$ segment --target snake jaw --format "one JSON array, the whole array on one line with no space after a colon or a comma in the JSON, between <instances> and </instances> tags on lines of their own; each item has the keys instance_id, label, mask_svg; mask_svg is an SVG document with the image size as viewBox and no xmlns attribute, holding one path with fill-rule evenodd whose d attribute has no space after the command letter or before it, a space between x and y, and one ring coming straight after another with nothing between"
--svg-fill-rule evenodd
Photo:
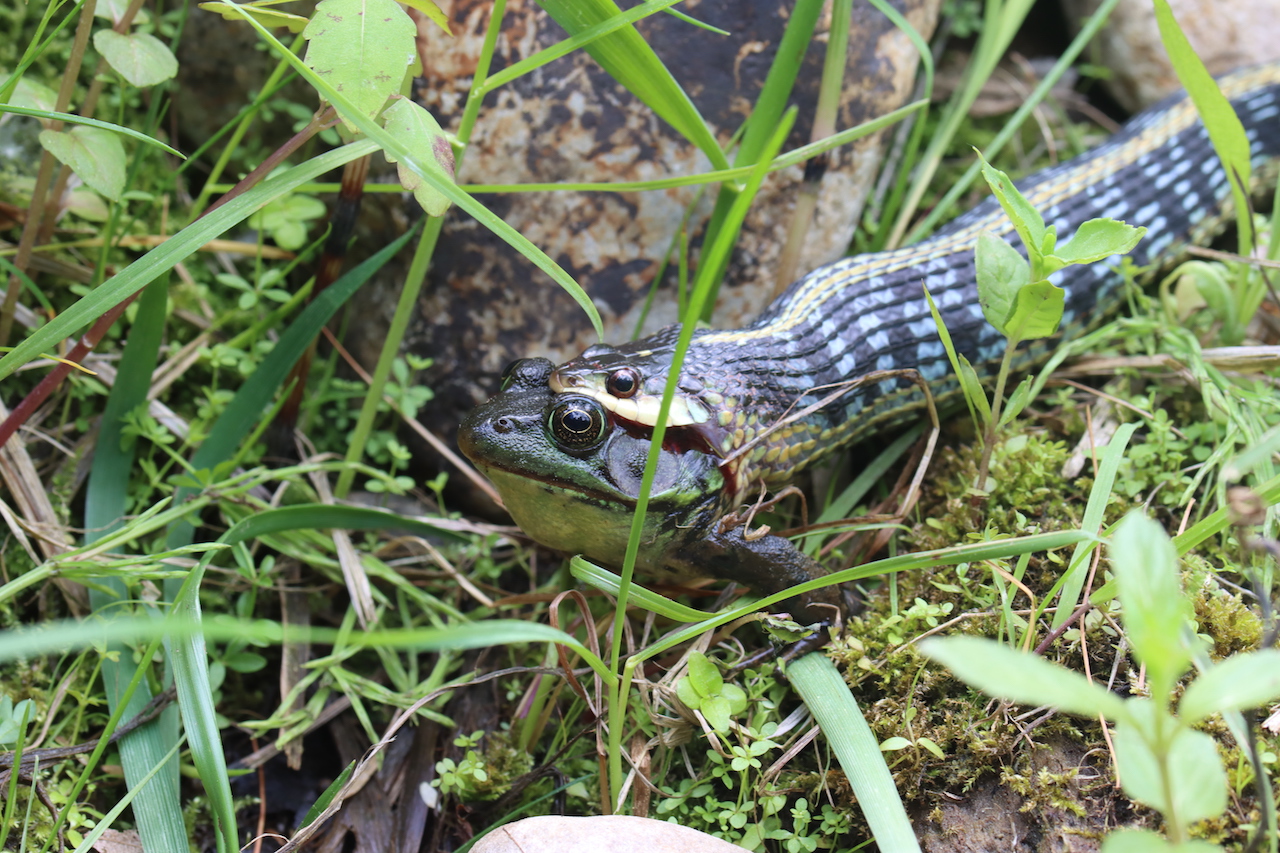
<instances>
[{"instance_id":1,"label":"snake jaw","mask_svg":"<svg viewBox=\"0 0 1280 853\"><path fill-rule=\"evenodd\" d=\"M583 373L566 370L562 367L551 372L547 385L553 393L572 393L584 395L597 401L617 418L639 427L652 428L657 424L661 405L661 394L641 394L628 398L621 398L609 393L605 387L607 380L605 371ZM711 418L710 410L693 395L677 393L672 400L666 423L667 429L700 425L708 422Z\"/></svg>"}]
</instances>

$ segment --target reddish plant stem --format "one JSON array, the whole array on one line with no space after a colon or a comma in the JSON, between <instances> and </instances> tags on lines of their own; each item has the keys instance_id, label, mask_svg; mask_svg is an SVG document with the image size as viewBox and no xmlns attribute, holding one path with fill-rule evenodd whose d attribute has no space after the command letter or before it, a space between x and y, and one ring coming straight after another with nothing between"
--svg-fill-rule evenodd
<instances>
[{"instance_id":1,"label":"reddish plant stem","mask_svg":"<svg viewBox=\"0 0 1280 853\"><path fill-rule=\"evenodd\" d=\"M204 212L203 216L240 194L261 180L286 157L318 132L337 119L331 108L312 120L310 124L296 135ZM0 447L4 444L53 392L73 368L72 364L59 362L41 381L10 413L0 425ZM79 364L95 347L114 323L141 292L142 287L99 317L81 339L65 357L65 361ZM16 290L11 282L11 292Z\"/></svg>"},{"instance_id":2,"label":"reddish plant stem","mask_svg":"<svg viewBox=\"0 0 1280 853\"><path fill-rule=\"evenodd\" d=\"M81 339L66 356L65 362L59 362L23 400L11 412L0 425L0 447L9 440L19 428L53 392L73 368L72 362L79 364L93 349L110 328L139 294L140 289L99 317Z\"/></svg>"}]
</instances>

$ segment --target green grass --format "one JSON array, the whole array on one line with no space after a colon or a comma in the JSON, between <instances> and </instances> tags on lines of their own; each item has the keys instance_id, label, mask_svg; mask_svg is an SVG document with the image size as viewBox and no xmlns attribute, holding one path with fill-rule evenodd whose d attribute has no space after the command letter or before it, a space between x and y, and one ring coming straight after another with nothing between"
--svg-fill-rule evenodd
<instances>
[{"instance_id":1,"label":"green grass","mask_svg":"<svg viewBox=\"0 0 1280 853\"><path fill-rule=\"evenodd\" d=\"M691 608L631 586L634 540L621 578L574 560L574 574L611 595L546 601L571 582L567 569L548 579L545 557L501 542L500 531L450 512L420 487L429 514L414 518L338 503L359 482L389 495L406 490L389 389L410 405L430 406L397 358L443 222L432 217L312 298L273 294L293 268L307 270L315 243L294 262L259 252L236 263L237 289L198 250L272 203L333 189L318 178L383 148L428 188L494 230L569 291L599 327L590 299L543 253L473 199L471 192L633 190L719 183L702 255L683 303L682 353L698 320L710 314L725 263L764 176L911 115L917 119L877 233L859 239L889 244L935 224L914 211L939 191L947 209L966 183L940 188L927 179L964 129L962 117L1027 11L1019 0L988 3L969 78L935 125L923 120L927 97L859 129L833 126L837 56L828 63L818 121L831 135L799 150L784 151L790 90L822 3L801 0L739 144L723 151L687 96L630 24L675 4L652 0L621 13L607 0L549 5L570 36L559 46L491 73L504 3L496 2L459 130L446 140L460 163L488 96L570 51L585 50L708 158L709 172L631 185L455 186L426 153L433 146L381 126L376 107L401 81L362 104L300 59L307 42L258 33L279 64L259 93L243 92L244 111L200 153L212 180L192 197L165 118L166 104L184 95L171 80L136 87L108 68L99 76L82 5L60 2L5 11L1 99L23 97L19 79L57 89L66 73L71 99L55 108L4 108L47 120L82 110L124 132L123 159L106 165L124 178L99 222L71 216L61 224L93 232L97 245L38 252L79 265L88 284L34 272L0 309L12 348L0 360L6 403L15 407L53 367L24 368L95 325L116 378L72 376L26 411L40 413L18 437L37 474L32 503L5 502L29 524L10 524L0 565L0 751L42 756L41 773L0 775L0 846L52 850L59 833L81 850L109 826L137 829L148 849L240 849L256 819L233 794L225 754L243 752L244 734L295 747L326 704L347 702L363 745L382 744L408 724L441 727L458 752L438 769L442 794L487 803L483 829L563 796L574 814L638 808L626 758L642 743L656 784L650 813L753 844L791 851L850 847L873 833L891 850L914 844L902 799L922 815L952 792L1003 772L1006 787L1066 812L1101 797L1063 776L1047 781L1030 769L1028 740L1059 738L1106 755L1099 724L1055 718L1026 733L916 650L925 633L978 632L1106 679L1132 614L1098 547L1125 513L1140 505L1172 531L1187 593L1178 611L1215 645L1195 665L1213 673L1209 659L1254 648L1271 631L1242 587L1273 595L1276 568L1264 549L1276 537L1278 405L1269 379L1226 373L1203 356L1203 347L1238 341L1265 288L1232 270L1233 325L1168 316L1165 304L1136 295L1133 314L1062 350L1029 387L1030 412L986 444L996 487L979 506L970 497L983 451L968 437L947 434L918 505L906 519L849 525L851 533L893 531L888 553L826 579L873 584L872 605L823 657L803 657L779 680L774 662L729 671L765 634L748 627L757 605ZM264 465L264 433L285 395L292 363L380 266L412 242L412 263L370 387L355 392L323 370L308 391L343 412L315 418L308 435L319 455L279 468ZM1259 826L1265 850L1277 845L1270 783L1280 743L1235 714L1241 703L1200 698L1198 707L1229 712L1203 726L1216 738L1233 796L1227 810L1197 827L1171 826L1239 849ZM362 137L318 154L297 153L277 170L228 186L222 177L249 173L276 143L256 138L259 116L291 73L310 81ZM1058 472L1072 441L1100 420L1093 397L1049 384L1067 355L1107 351L1125 359L1171 351L1195 383L1121 367L1106 384L1119 428L1083 479L1067 480ZM713 742L675 699L689 649L699 645L751 701ZM868 513L885 495L913 439L902 438L849 483L838 474L813 513L826 523ZM481 736L454 730L452 697L475 679L468 651L487 647L500 722ZM120 29L169 43L192 36L185 7L156 8ZM4 177L5 200L38 206L68 180L51 160L23 195ZM1228 482L1248 483L1267 516L1260 527L1245 526L1229 511ZM152 722L111 743L111 734L172 685L178 698ZM858 541L827 553L839 531L825 529L806 538L805 549L838 567L858 552ZM813 707L825 737L805 747L797 694ZM1048 80L984 150L1005 145L1050 84ZM170 413L148 403L157 364L182 376L159 392ZM164 233L171 238L141 254L118 247L121 238ZM560 764L564 782L520 777L545 760ZM74 760L38 751L97 739L99 744ZM282 593L309 599L303 622L280 601ZM1059 65L1064 69L1102 20L1095 17ZM61 811L59 827L33 794L37 785ZM17 303L52 312L24 327ZM284 659L309 646L309 664L291 671ZM572 682L543 667L588 667ZM299 842L322 824L281 827ZM62 544L50 548L34 535L35 523ZM1141 690L1136 666L1117 672ZM314 809L337 808L333 788ZM819 695L857 703L820 707Z\"/></svg>"}]
</instances>

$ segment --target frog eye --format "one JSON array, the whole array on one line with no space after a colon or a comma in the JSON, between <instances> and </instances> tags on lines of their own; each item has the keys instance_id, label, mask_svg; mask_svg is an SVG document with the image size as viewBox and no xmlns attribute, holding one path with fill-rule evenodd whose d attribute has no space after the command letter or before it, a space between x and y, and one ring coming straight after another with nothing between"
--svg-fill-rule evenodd
<instances>
[{"instance_id":1,"label":"frog eye","mask_svg":"<svg viewBox=\"0 0 1280 853\"><path fill-rule=\"evenodd\" d=\"M552 407L549 413L547 425L552 436L563 448L573 450L586 450L596 445L605 438L606 426L606 417L602 406L591 398L578 396L574 396L563 400Z\"/></svg>"},{"instance_id":2,"label":"frog eye","mask_svg":"<svg viewBox=\"0 0 1280 853\"><path fill-rule=\"evenodd\" d=\"M630 398L638 391L640 384L640 378L638 373L635 369L627 367L614 372L607 378L606 389L612 396L622 399Z\"/></svg>"}]
</instances>

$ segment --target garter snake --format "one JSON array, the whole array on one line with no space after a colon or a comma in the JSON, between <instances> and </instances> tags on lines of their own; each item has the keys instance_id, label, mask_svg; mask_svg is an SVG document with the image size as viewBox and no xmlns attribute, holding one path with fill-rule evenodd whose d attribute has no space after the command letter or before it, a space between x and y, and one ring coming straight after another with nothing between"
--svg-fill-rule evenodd
<instances>
[{"instance_id":1,"label":"garter snake","mask_svg":"<svg viewBox=\"0 0 1280 853\"><path fill-rule=\"evenodd\" d=\"M957 348L981 373L990 373L1004 351L1004 339L983 317L974 282L974 248L979 232L990 231L1021 247L1010 221L990 198L925 241L907 248L846 258L803 276L744 329L696 332L679 376L637 568L661 575L709 575L738 579L770 592L810 578L818 567L776 535L750 540L719 522L754 488L775 489L830 451L910 415L924 403L914 383L897 377L867 384L822 405L824 391L875 371L916 370L939 398L955 388L954 378L923 293L928 288ZM679 328L671 327L621 346L596 345L560 367L538 358L523 359L509 367L501 392L467 416L458 438L463 451L494 481L517 523L538 542L616 566L624 553L630 519ZM1215 230L1223 220L1229 184L1189 98L1177 95L1132 119L1104 144L1017 184L1064 242L1086 220L1105 216L1148 227L1147 235L1131 256L1138 265L1151 265ZM1235 72L1218 80L1244 125L1256 164L1280 156L1280 63ZM1064 269L1049 279L1066 291L1060 338L1096 325L1119 301L1123 277L1104 262ZM1051 342L1025 348L1018 369L1045 358Z\"/></svg>"}]
</instances>

